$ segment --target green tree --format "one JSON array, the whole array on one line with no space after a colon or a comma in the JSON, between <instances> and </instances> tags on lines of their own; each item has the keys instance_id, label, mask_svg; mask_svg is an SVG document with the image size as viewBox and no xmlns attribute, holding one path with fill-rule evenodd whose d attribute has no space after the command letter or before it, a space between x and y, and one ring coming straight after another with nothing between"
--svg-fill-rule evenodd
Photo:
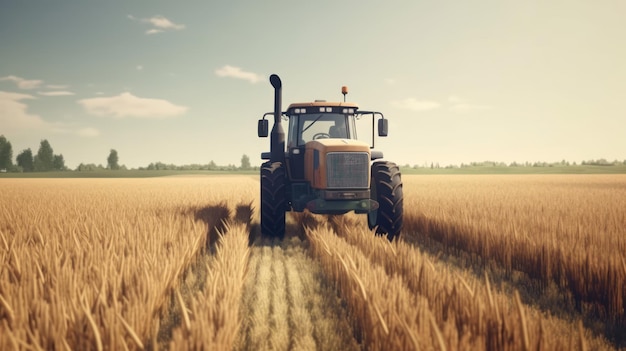
<instances>
[{"instance_id":1,"label":"green tree","mask_svg":"<svg viewBox=\"0 0 626 351\"><path fill-rule=\"evenodd\" d=\"M120 169L118 161L119 161L118 154L116 150L115 149L111 149L109 155L107 159L107 168L111 169L112 170L118 170Z\"/></svg>"},{"instance_id":2,"label":"green tree","mask_svg":"<svg viewBox=\"0 0 626 351\"><path fill-rule=\"evenodd\" d=\"M59 170L61 171L66 169L63 156L64 155L60 154L58 155L54 155L53 158L53 169L55 170Z\"/></svg>"},{"instance_id":3,"label":"green tree","mask_svg":"<svg viewBox=\"0 0 626 351\"><path fill-rule=\"evenodd\" d=\"M13 167L12 159L13 155L12 146L10 142L3 136L5 135L0 135L0 169L4 169L7 170Z\"/></svg>"},{"instance_id":4,"label":"green tree","mask_svg":"<svg viewBox=\"0 0 626 351\"><path fill-rule=\"evenodd\" d=\"M36 171L49 171L53 169L54 156L52 147L48 141L44 139L40 142L40 147L34 159L34 165Z\"/></svg>"},{"instance_id":5,"label":"green tree","mask_svg":"<svg viewBox=\"0 0 626 351\"><path fill-rule=\"evenodd\" d=\"M30 148L24 150L19 154L18 155L16 159L18 166L22 168L24 172L30 172L34 171L34 161L32 152Z\"/></svg>"},{"instance_id":6,"label":"green tree","mask_svg":"<svg viewBox=\"0 0 626 351\"><path fill-rule=\"evenodd\" d=\"M81 163L76 169L76 171L98 171L103 169L104 168L100 165L96 165L92 163L88 164L85 164Z\"/></svg>"},{"instance_id":7,"label":"green tree","mask_svg":"<svg viewBox=\"0 0 626 351\"><path fill-rule=\"evenodd\" d=\"M250 160L248 156L244 154L242 157L241 162L241 169L246 170L247 170L251 168Z\"/></svg>"}]
</instances>

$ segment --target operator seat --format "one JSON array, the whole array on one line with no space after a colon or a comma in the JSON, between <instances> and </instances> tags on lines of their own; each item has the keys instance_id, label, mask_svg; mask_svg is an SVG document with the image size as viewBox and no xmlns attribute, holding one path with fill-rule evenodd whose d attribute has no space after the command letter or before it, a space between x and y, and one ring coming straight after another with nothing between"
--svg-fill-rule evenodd
<instances>
[{"instance_id":1,"label":"operator seat","mask_svg":"<svg viewBox=\"0 0 626 351\"><path fill-rule=\"evenodd\" d=\"M345 137L341 135L340 128L337 126L330 126L328 135L329 133L330 138L342 138Z\"/></svg>"}]
</instances>

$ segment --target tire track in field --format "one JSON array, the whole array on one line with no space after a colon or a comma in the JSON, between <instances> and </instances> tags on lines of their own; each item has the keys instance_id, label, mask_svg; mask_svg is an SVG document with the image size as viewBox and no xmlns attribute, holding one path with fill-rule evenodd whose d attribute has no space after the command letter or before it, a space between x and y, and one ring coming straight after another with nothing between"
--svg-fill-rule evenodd
<instances>
[{"instance_id":1,"label":"tire track in field","mask_svg":"<svg viewBox=\"0 0 626 351\"><path fill-rule=\"evenodd\" d=\"M328 285L318 263L308 256L308 243L295 237L285 239L281 242L263 238L257 239L252 246L247 280L244 289L242 317L245 322L240 331L238 350L358 350L359 348L347 319L345 309L332 286Z\"/></svg>"},{"instance_id":2,"label":"tire track in field","mask_svg":"<svg viewBox=\"0 0 626 351\"><path fill-rule=\"evenodd\" d=\"M230 235L229 229L232 225L241 224L245 225L248 230L252 230L251 218L253 213L252 204L240 203L233 210L224 202L212 203L207 206L198 208L190 208L181 214L191 217L206 226L206 238L204 244L195 255L193 260L181 271L178 280L173 289L167 292L166 301L161 312L161 319L151 341L147 341L148 349L170 349L175 330L183 327L185 318L177 292L188 310L196 294L205 294L205 284L210 275L210 268L214 260L220 235Z\"/></svg>"}]
</instances>

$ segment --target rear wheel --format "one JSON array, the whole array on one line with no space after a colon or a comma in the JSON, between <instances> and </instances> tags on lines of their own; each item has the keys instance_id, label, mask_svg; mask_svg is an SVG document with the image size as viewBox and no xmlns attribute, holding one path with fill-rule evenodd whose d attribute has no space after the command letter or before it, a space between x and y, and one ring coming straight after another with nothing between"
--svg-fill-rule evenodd
<instances>
[{"instance_id":1,"label":"rear wheel","mask_svg":"<svg viewBox=\"0 0 626 351\"><path fill-rule=\"evenodd\" d=\"M370 229L376 228L376 235L387 235L388 240L392 241L396 237L400 236L403 220L403 198L401 174L398 166L394 162L378 161L372 165L371 172L371 198L379 203L379 209L368 213L368 224Z\"/></svg>"},{"instance_id":2,"label":"rear wheel","mask_svg":"<svg viewBox=\"0 0 626 351\"><path fill-rule=\"evenodd\" d=\"M269 237L283 238L285 234L285 210L286 206L285 185L285 172L284 168L280 162L264 162L261 168L261 227L262 235Z\"/></svg>"}]
</instances>

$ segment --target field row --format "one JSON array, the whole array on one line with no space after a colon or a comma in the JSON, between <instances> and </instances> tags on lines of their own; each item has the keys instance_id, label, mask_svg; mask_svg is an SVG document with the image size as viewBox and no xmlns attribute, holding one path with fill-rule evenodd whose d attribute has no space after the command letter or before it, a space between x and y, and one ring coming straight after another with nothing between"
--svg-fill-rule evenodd
<instances>
[{"instance_id":1,"label":"field row","mask_svg":"<svg viewBox=\"0 0 626 351\"><path fill-rule=\"evenodd\" d=\"M361 218L346 216L331 219L329 223L317 220L304 220L314 256L319 260L328 278L335 282L349 309L348 313L358 340L372 350L416 350L421 349L438 350L528 350L533 349L560 350L611 349L606 342L595 337L580 325L549 316L523 302L517 293L509 295L491 286L488 274L478 279L470 272L452 268L409 243L401 242L390 244L386 239L374 236L365 228Z\"/></svg>"},{"instance_id":2,"label":"field row","mask_svg":"<svg viewBox=\"0 0 626 351\"><path fill-rule=\"evenodd\" d=\"M462 251L470 254L478 264L496 263L508 272L517 271L523 272L543 289L553 285L566 292L578 310L626 328L626 236L623 229L626 219L626 175L561 175L557 176L476 176L420 177L410 178L404 187L411 187L415 196L407 199L405 206L416 210L408 211L405 223L406 239L426 243L431 240L442 244L445 249L457 255Z\"/></svg>"},{"instance_id":3,"label":"field row","mask_svg":"<svg viewBox=\"0 0 626 351\"><path fill-rule=\"evenodd\" d=\"M229 297L239 301L232 293L242 289L243 275L247 267L248 225L232 223L230 229L219 222L229 218L231 209L218 204L244 197L249 202L255 195L243 191L236 179L217 178L191 178L70 180L66 179L38 180L23 179L3 181L0 186L3 199L0 206L0 349L139 349L166 346L171 341L176 349L194 349L199 345L233 345L239 324L238 313L225 303ZM217 252L207 257L211 244L219 240L216 227L227 233L216 246ZM185 291L190 285L180 278L186 275L186 280L196 279L195 288L190 292ZM216 205L207 207L207 199ZM255 180L249 179L251 190Z\"/></svg>"}]
</instances>

